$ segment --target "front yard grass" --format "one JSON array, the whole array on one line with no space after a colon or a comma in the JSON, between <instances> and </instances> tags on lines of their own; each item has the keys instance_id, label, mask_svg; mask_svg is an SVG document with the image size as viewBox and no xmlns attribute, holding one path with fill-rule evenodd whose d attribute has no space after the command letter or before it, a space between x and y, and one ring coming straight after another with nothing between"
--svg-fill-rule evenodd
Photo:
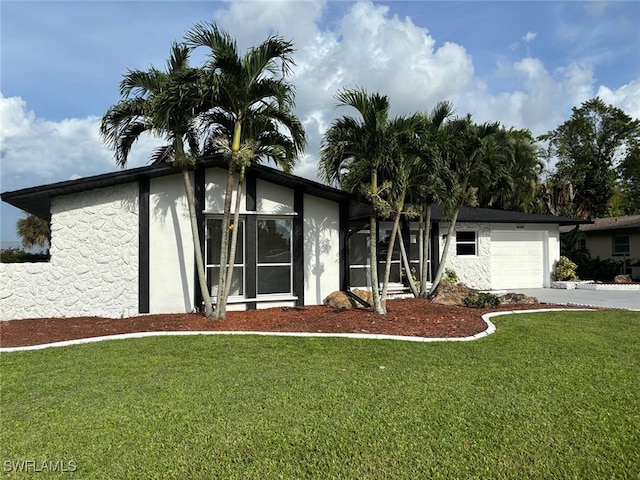
<instances>
[{"instance_id":1,"label":"front yard grass","mask_svg":"<svg viewBox=\"0 0 640 480\"><path fill-rule=\"evenodd\" d=\"M114 341L37 351L1 354L0 457L4 476L25 478L8 467L22 461L47 462L74 462L76 478L184 478L195 479L276 478L431 479L472 478L493 479L640 478L640 313L619 311L528 313L493 318L498 333L474 342L425 344L371 340L238 336L158 337Z\"/></svg>"}]
</instances>

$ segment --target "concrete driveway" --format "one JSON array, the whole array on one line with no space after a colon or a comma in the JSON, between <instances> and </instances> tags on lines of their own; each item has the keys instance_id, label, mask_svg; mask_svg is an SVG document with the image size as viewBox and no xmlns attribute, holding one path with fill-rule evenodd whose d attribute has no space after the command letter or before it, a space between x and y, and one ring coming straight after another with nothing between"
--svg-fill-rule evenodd
<instances>
[{"instance_id":1,"label":"concrete driveway","mask_svg":"<svg viewBox=\"0 0 640 480\"><path fill-rule=\"evenodd\" d=\"M526 295L536 297L540 302L564 305L576 305L635 310L640 311L640 291L621 291L599 290L588 290L574 289L570 290L546 288L538 288L536 289L530 289L508 290L511 292L522 293Z\"/></svg>"}]
</instances>

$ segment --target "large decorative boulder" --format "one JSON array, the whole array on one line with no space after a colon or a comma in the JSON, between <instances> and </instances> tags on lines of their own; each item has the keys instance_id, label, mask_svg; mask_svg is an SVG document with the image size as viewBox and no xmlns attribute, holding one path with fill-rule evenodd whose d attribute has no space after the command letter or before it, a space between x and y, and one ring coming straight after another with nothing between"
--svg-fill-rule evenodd
<instances>
[{"instance_id":1,"label":"large decorative boulder","mask_svg":"<svg viewBox=\"0 0 640 480\"><path fill-rule=\"evenodd\" d=\"M356 307L356 302L348 296L345 292L341 291L334 291L325 298L323 302L327 307L339 309L350 309Z\"/></svg>"},{"instance_id":2,"label":"large decorative boulder","mask_svg":"<svg viewBox=\"0 0 640 480\"><path fill-rule=\"evenodd\" d=\"M438 287L436 294L431 300L435 303L452 306L455 305L464 305L464 298L471 297L478 295L478 290L472 289L461 283L453 285L442 283Z\"/></svg>"}]
</instances>

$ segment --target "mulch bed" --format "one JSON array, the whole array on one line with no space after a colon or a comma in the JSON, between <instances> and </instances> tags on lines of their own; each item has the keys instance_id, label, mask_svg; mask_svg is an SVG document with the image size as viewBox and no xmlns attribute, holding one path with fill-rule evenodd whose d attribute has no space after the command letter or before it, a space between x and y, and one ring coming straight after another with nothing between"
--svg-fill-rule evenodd
<instances>
[{"instance_id":1,"label":"mulch bed","mask_svg":"<svg viewBox=\"0 0 640 480\"><path fill-rule=\"evenodd\" d=\"M554 305L540 304L506 305L487 309L478 309L459 306L446 306L434 303L427 299L413 298L387 301L387 316L377 316L369 309L338 310L322 306L310 306L298 308L272 308L250 311L229 311L226 319L221 321L207 319L201 314L154 314L121 319L111 319L95 317L28 319L22 320L0 321L0 347L28 346L76 339L136 332L159 331L249 331L272 332L359 333L416 336L432 338L467 337L484 331L487 327L480 315L491 311L548 308Z\"/></svg>"}]
</instances>

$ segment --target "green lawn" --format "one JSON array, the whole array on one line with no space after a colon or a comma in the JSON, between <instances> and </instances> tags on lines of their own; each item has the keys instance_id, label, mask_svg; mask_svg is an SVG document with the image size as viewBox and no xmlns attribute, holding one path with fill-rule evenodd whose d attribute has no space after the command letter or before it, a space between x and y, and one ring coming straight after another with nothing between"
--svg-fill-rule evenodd
<instances>
[{"instance_id":1,"label":"green lawn","mask_svg":"<svg viewBox=\"0 0 640 480\"><path fill-rule=\"evenodd\" d=\"M174 478L185 479L352 478L356 479L551 478L640 478L640 312L558 312L494 317L498 333L477 341L422 344L396 341L240 336L159 337L114 341L37 351L1 354L0 451L2 474L22 478L8 467L30 459L42 470L42 462L60 462L57 466L74 466L76 478Z\"/></svg>"}]
</instances>

